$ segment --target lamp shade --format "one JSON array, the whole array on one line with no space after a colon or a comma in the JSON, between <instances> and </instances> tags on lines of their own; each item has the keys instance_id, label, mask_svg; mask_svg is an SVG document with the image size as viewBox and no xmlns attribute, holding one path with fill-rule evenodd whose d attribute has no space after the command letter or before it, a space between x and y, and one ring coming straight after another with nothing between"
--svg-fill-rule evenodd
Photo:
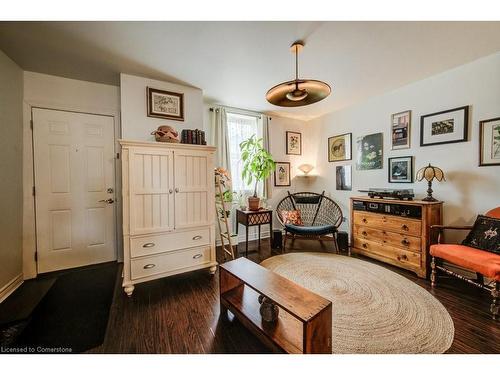
<instances>
[{"instance_id":1,"label":"lamp shade","mask_svg":"<svg viewBox=\"0 0 500 375\"><path fill-rule=\"evenodd\" d=\"M440 182L444 180L445 180L444 172L438 167L432 166L429 162L429 165L422 168L417 171L416 177L417 181L421 181L424 179L430 182L434 179L438 180Z\"/></svg>"},{"instance_id":2,"label":"lamp shade","mask_svg":"<svg viewBox=\"0 0 500 375\"><path fill-rule=\"evenodd\" d=\"M309 164L303 164L298 167L299 171L300 170L306 175L315 168L313 166Z\"/></svg>"}]
</instances>

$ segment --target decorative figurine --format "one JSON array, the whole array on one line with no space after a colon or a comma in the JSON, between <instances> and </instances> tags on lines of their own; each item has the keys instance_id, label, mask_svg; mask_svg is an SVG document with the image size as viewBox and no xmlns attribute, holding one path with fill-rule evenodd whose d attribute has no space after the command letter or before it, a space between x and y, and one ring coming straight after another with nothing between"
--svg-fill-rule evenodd
<instances>
[{"instance_id":1,"label":"decorative figurine","mask_svg":"<svg viewBox=\"0 0 500 375\"><path fill-rule=\"evenodd\" d=\"M279 313L279 309L277 305L273 303L274 302L270 299L262 295L260 295L258 299L258 300L261 305L259 309L260 313L261 316L264 321L269 323L273 323L277 321Z\"/></svg>"}]
</instances>

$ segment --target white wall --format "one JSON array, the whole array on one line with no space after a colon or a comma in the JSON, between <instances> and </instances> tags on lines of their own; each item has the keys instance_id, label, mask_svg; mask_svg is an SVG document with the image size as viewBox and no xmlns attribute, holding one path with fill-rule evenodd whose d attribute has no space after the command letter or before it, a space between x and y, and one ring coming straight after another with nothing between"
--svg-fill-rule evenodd
<instances>
[{"instance_id":1,"label":"white wall","mask_svg":"<svg viewBox=\"0 0 500 375\"><path fill-rule=\"evenodd\" d=\"M20 189L22 185L22 112L23 75L21 69L0 50L0 128L2 132L0 139L0 198L0 252L0 302L17 282L17 286L22 279L22 193Z\"/></svg>"},{"instance_id":2,"label":"white wall","mask_svg":"<svg viewBox=\"0 0 500 375\"><path fill-rule=\"evenodd\" d=\"M120 97L119 88L115 86L100 84L84 81L70 79L32 72L24 72L23 138L23 230L23 270L25 279L36 277L36 264L34 260L34 255L36 247L35 233L34 201L32 196L33 174L32 137L30 128L31 108L36 107L83 112L97 114L113 116L115 127L115 138L120 139ZM121 199L116 205L117 225L117 238L118 258L121 259L122 248L121 223ZM116 162L116 190L118 198L121 191L121 180L120 161ZM119 146L117 142L114 149L119 150Z\"/></svg>"},{"instance_id":3,"label":"white wall","mask_svg":"<svg viewBox=\"0 0 500 375\"><path fill-rule=\"evenodd\" d=\"M309 123L308 127L320 129L321 133L319 146L316 155L318 172L321 176L315 183L316 190L324 189L330 192L340 204L345 214L349 212L349 196L362 194L356 190L374 187L413 188L419 198L425 197L426 183L418 182L411 184L389 184L387 180L387 157L414 155L415 171L429 162L443 169L447 181L433 184L434 196L444 201L444 224L471 224L478 214L500 205L500 166L478 167L479 143L479 121L500 116L500 52L493 55L411 84L392 92L371 99L359 104L324 116ZM469 136L467 142L423 147L419 147L420 123L420 116L465 105L470 105ZM355 162L357 154L355 141L357 137L383 131L384 141L384 166L383 170L356 171ZM390 115L405 110L412 110L411 149L390 151ZM329 136L353 132L353 162L329 163L327 157L327 140ZM352 164L353 172L353 191L349 192L335 190L335 167L342 164Z\"/></svg>"},{"instance_id":4,"label":"white wall","mask_svg":"<svg viewBox=\"0 0 500 375\"><path fill-rule=\"evenodd\" d=\"M144 141L154 141L154 137L150 133L155 130L159 125L169 125L175 128L179 133L184 129L203 129L203 105L202 90L196 88L125 74L121 74L121 100L122 136L124 139ZM147 117L146 87L152 87L157 89L181 93L184 93L184 121L171 120Z\"/></svg>"}]
</instances>

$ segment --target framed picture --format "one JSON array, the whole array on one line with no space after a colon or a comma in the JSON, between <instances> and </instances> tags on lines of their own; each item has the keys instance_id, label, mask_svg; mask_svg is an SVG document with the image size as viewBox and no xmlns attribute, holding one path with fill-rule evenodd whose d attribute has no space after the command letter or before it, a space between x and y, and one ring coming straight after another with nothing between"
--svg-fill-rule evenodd
<instances>
[{"instance_id":1,"label":"framed picture","mask_svg":"<svg viewBox=\"0 0 500 375\"><path fill-rule=\"evenodd\" d=\"M344 165L342 166L337 166L336 169L336 190L345 190L349 191L352 190L352 173L351 165Z\"/></svg>"},{"instance_id":2,"label":"framed picture","mask_svg":"<svg viewBox=\"0 0 500 375\"><path fill-rule=\"evenodd\" d=\"M328 161L331 162L350 160L352 159L352 133L348 133L339 135L328 138Z\"/></svg>"},{"instance_id":3,"label":"framed picture","mask_svg":"<svg viewBox=\"0 0 500 375\"><path fill-rule=\"evenodd\" d=\"M290 171L290 163L288 162L276 162L276 167L274 173L274 186L280 187L281 186L290 186L291 184Z\"/></svg>"},{"instance_id":4,"label":"framed picture","mask_svg":"<svg viewBox=\"0 0 500 375\"><path fill-rule=\"evenodd\" d=\"M468 118L469 106L465 106L449 110L426 115L421 117L420 142L420 146L427 146L467 141L468 123Z\"/></svg>"},{"instance_id":5,"label":"framed picture","mask_svg":"<svg viewBox=\"0 0 500 375\"><path fill-rule=\"evenodd\" d=\"M391 115L391 133L392 145L391 149L393 150L410 148L411 121L411 111L410 110L402 112Z\"/></svg>"},{"instance_id":6,"label":"framed picture","mask_svg":"<svg viewBox=\"0 0 500 375\"><path fill-rule=\"evenodd\" d=\"M480 146L479 144L480 152L480 159L479 166L487 166L500 165L500 117L496 118L480 121Z\"/></svg>"},{"instance_id":7,"label":"framed picture","mask_svg":"<svg viewBox=\"0 0 500 375\"><path fill-rule=\"evenodd\" d=\"M286 131L286 154L291 155L301 155L302 153L301 133L298 132Z\"/></svg>"},{"instance_id":8,"label":"framed picture","mask_svg":"<svg viewBox=\"0 0 500 375\"><path fill-rule=\"evenodd\" d=\"M388 183L413 183L413 156L406 156L404 157L394 157L388 159Z\"/></svg>"},{"instance_id":9,"label":"framed picture","mask_svg":"<svg viewBox=\"0 0 500 375\"><path fill-rule=\"evenodd\" d=\"M147 87L147 116L181 121L184 121L184 95L181 93L176 93Z\"/></svg>"},{"instance_id":10,"label":"framed picture","mask_svg":"<svg viewBox=\"0 0 500 375\"><path fill-rule=\"evenodd\" d=\"M357 139L357 157L356 166L358 170L364 170L383 169L383 133L376 133L361 137Z\"/></svg>"}]
</instances>

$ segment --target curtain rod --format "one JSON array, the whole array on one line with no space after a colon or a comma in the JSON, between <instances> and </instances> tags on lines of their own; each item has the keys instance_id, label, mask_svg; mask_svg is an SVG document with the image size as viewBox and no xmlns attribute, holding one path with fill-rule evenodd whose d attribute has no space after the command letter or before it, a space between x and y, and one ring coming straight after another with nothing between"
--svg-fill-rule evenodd
<instances>
[{"instance_id":1,"label":"curtain rod","mask_svg":"<svg viewBox=\"0 0 500 375\"><path fill-rule=\"evenodd\" d=\"M256 116L256 117L261 118L262 116L263 115L268 117L268 119L271 119L271 117L263 113L261 113L249 110L233 107L226 106L220 105L220 107L223 107L230 112L232 111L230 110L234 111L234 113L238 114L238 111L240 114L244 114ZM217 109L213 107L210 107L208 111L213 112Z\"/></svg>"}]
</instances>

